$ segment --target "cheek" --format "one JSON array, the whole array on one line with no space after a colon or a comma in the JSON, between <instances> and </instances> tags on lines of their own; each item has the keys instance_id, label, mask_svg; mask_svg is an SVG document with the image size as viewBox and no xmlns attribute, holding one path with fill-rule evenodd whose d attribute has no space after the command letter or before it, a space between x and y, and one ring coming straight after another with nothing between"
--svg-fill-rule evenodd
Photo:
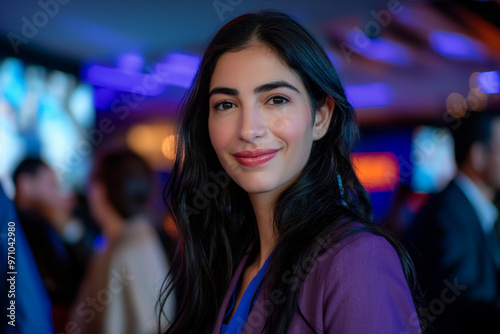
<instances>
[{"instance_id":1,"label":"cheek","mask_svg":"<svg viewBox=\"0 0 500 334\"><path fill-rule=\"evenodd\" d=\"M220 120L214 120L211 118L209 118L209 134L211 143L218 156L225 147L229 144L231 136L231 126L225 122L221 122Z\"/></svg>"},{"instance_id":2,"label":"cheek","mask_svg":"<svg viewBox=\"0 0 500 334\"><path fill-rule=\"evenodd\" d=\"M271 124L271 128L274 135L287 142L288 146L293 146L294 148L299 150L306 149L312 144L312 129L311 114L300 113L299 115L284 115L275 119Z\"/></svg>"}]
</instances>

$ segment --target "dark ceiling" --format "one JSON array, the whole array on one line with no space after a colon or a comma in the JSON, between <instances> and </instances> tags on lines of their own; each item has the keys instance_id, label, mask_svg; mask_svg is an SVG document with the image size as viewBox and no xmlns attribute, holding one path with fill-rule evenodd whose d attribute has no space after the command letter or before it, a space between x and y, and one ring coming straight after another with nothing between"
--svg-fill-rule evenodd
<instances>
[{"instance_id":1,"label":"dark ceiling","mask_svg":"<svg viewBox=\"0 0 500 334\"><path fill-rule=\"evenodd\" d=\"M470 85L471 74L500 70L500 31L495 18L500 17L500 1L437 2L402 0L369 1L365 0L334 1L306 0L230 0L186 1L156 0L143 1L121 0L99 1L64 0L12 1L0 0L0 53L27 59L43 59L53 62L55 67L75 68L82 65L97 64L114 67L123 54L138 54L149 64L164 59L165 55L175 52L199 55L209 39L224 22L243 13L264 8L278 9L292 15L316 36L330 54L345 84L357 85L383 82L391 87L392 100L389 104L359 108L360 120L367 122L386 122L390 120L417 119L440 120L446 109L446 99L454 92L466 98L474 87ZM144 108L155 111L159 104L179 97L166 94L155 102ZM464 40L470 54L463 57L452 56L454 52L463 47ZM449 39L466 37L450 46L438 39L444 37ZM360 32L372 38L364 47ZM499 96L492 96L491 103L495 104Z\"/></svg>"}]
</instances>

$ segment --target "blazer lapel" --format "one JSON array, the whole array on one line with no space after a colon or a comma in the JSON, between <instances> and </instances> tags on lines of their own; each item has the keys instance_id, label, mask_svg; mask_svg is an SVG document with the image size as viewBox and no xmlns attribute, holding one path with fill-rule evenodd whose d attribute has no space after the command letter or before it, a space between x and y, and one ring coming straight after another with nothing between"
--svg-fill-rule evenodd
<instances>
[{"instance_id":1,"label":"blazer lapel","mask_svg":"<svg viewBox=\"0 0 500 334\"><path fill-rule=\"evenodd\" d=\"M469 227L469 232L473 235L477 242L477 245L481 246L484 251L485 256L494 263L495 268L498 268L497 263L500 263L500 259L497 253L499 251L498 238L493 239L493 235L494 231L492 231L492 235L488 236L483 229L479 220L479 217L474 207L460 187L453 181L450 185L453 189L455 196L453 199L453 203L458 207L462 208L465 216L464 221L468 222L467 227ZM463 209L467 207L467 210Z\"/></svg>"},{"instance_id":2,"label":"blazer lapel","mask_svg":"<svg viewBox=\"0 0 500 334\"><path fill-rule=\"evenodd\" d=\"M232 278L225 296L222 302L220 309L219 308L217 319L214 327L213 334L220 334L221 329L225 314L228 307L229 301L230 301L234 290L237 284L246 265L246 263L250 254L250 251L254 244L252 243L243 257L238 266Z\"/></svg>"}]
</instances>

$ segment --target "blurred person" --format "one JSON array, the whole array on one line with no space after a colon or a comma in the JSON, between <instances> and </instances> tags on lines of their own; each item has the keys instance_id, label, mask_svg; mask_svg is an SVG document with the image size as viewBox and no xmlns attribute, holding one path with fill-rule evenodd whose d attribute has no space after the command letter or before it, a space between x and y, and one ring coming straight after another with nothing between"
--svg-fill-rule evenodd
<instances>
[{"instance_id":1,"label":"blurred person","mask_svg":"<svg viewBox=\"0 0 500 334\"><path fill-rule=\"evenodd\" d=\"M73 216L74 203L71 197L64 194L59 184L55 172L44 162L38 158L29 157L23 160L14 171L13 178L16 190L14 200L20 223L25 232L43 281L54 307L53 315L56 332L61 330L66 322L69 313L69 309L73 302L86 265L87 251L81 241L84 233L84 228L80 221Z\"/></svg>"},{"instance_id":2,"label":"blurred person","mask_svg":"<svg viewBox=\"0 0 500 334\"><path fill-rule=\"evenodd\" d=\"M417 295L412 262L402 245L389 232L371 221L371 201L355 174L350 158L357 131L354 109L348 102L336 71L322 47L301 25L287 15L272 11L261 11L239 16L223 26L214 37L205 51L196 76L184 100L176 159L165 195L179 231L179 248L172 264L172 284L169 288L183 286L179 309L167 333L275 333L421 333L413 297ZM167 287L163 296L171 296Z\"/></svg>"},{"instance_id":3,"label":"blurred person","mask_svg":"<svg viewBox=\"0 0 500 334\"><path fill-rule=\"evenodd\" d=\"M428 193L415 192L410 186L404 183L400 183L395 191L394 191L388 212L384 219L384 226L396 234L402 236L406 234L408 229L414 220L416 215L421 209L424 204L427 200L429 195Z\"/></svg>"},{"instance_id":4,"label":"blurred person","mask_svg":"<svg viewBox=\"0 0 500 334\"><path fill-rule=\"evenodd\" d=\"M0 280L5 288L1 290L0 305L8 317L2 319L1 332L7 334L53 333L52 314L52 308L50 300L44 286L22 227L19 222L13 202L5 194L2 186L0 183L0 271ZM8 274L13 271L17 274ZM9 263L10 259L14 263Z\"/></svg>"},{"instance_id":5,"label":"blurred person","mask_svg":"<svg viewBox=\"0 0 500 334\"><path fill-rule=\"evenodd\" d=\"M500 188L500 114L497 109L479 112L468 112L463 118L455 120L451 125L451 131L454 139L455 157L458 169L456 176L442 192L432 195L419 214L409 232L408 237L415 245L417 252L415 259L422 274L423 287L427 289L427 308L423 312L440 333L500 333L500 287L499 283L500 261L500 245L494 225L498 217L498 211L493 202L496 193Z\"/></svg>"},{"instance_id":6,"label":"blurred person","mask_svg":"<svg viewBox=\"0 0 500 334\"><path fill-rule=\"evenodd\" d=\"M163 248L159 237L148 216L149 206L154 187L152 171L146 162L135 153L126 150L108 153L97 159L91 178L88 191L88 196L91 212L101 228L104 242L103 246L95 253L81 289L71 317L81 332L95 334L158 333L159 310L156 306L161 285L169 269L169 262ZM164 329L172 315L175 307L175 296L166 301L160 326Z\"/></svg>"}]
</instances>

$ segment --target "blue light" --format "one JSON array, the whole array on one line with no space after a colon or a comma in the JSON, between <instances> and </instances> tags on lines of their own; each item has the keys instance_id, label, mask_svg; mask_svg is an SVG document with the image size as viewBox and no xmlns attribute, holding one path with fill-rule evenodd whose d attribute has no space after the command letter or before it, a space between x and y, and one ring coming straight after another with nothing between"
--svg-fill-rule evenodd
<instances>
[{"instance_id":1,"label":"blue light","mask_svg":"<svg viewBox=\"0 0 500 334\"><path fill-rule=\"evenodd\" d=\"M83 72L83 76L87 79L89 83L96 86L103 87L119 91L124 91L149 96L156 96L161 94L164 90L162 86L158 84L156 85L148 83L152 74L137 73L125 71L121 69L96 65L91 65Z\"/></svg>"},{"instance_id":2,"label":"blue light","mask_svg":"<svg viewBox=\"0 0 500 334\"><path fill-rule=\"evenodd\" d=\"M107 247L107 243L103 235L101 234L94 239L93 243L93 247L94 251L100 254L104 253Z\"/></svg>"},{"instance_id":3,"label":"blue light","mask_svg":"<svg viewBox=\"0 0 500 334\"><path fill-rule=\"evenodd\" d=\"M92 86L85 84L79 84L71 94L69 97L68 106L68 111L73 115L73 119L77 122L80 127L85 128L90 128L94 126L95 120L95 112L93 103L92 103L94 94Z\"/></svg>"},{"instance_id":4,"label":"blue light","mask_svg":"<svg viewBox=\"0 0 500 334\"><path fill-rule=\"evenodd\" d=\"M327 50L326 53L329 59L333 65L336 70L339 71L340 71L340 67L341 61L340 57L333 53Z\"/></svg>"},{"instance_id":5,"label":"blue light","mask_svg":"<svg viewBox=\"0 0 500 334\"><path fill-rule=\"evenodd\" d=\"M128 72L141 72L145 62L143 57L137 54L133 53L127 53L119 57L117 64L118 68Z\"/></svg>"},{"instance_id":6,"label":"blue light","mask_svg":"<svg viewBox=\"0 0 500 334\"><path fill-rule=\"evenodd\" d=\"M131 69L139 70L143 64L141 56L131 54L120 58L119 68L109 67L94 64L89 66L82 72L82 76L92 85L113 90L135 93L148 96L158 96L164 92L166 86L175 86L185 88L189 88L196 73L200 58L195 56L178 53L173 53L168 55L165 61L152 66L146 66L145 71L148 73L143 73L137 72Z\"/></svg>"},{"instance_id":7,"label":"blue light","mask_svg":"<svg viewBox=\"0 0 500 334\"><path fill-rule=\"evenodd\" d=\"M1 63L0 70L0 95L3 95L8 102L18 111L22 106L26 99L27 89L25 79L25 71L23 62L14 58L7 58Z\"/></svg>"},{"instance_id":8,"label":"blue light","mask_svg":"<svg viewBox=\"0 0 500 334\"><path fill-rule=\"evenodd\" d=\"M101 87L97 87L94 91L94 104L96 108L96 109L103 110L107 110L111 105L113 101L119 99L118 94L115 90L110 89Z\"/></svg>"},{"instance_id":9,"label":"blue light","mask_svg":"<svg viewBox=\"0 0 500 334\"><path fill-rule=\"evenodd\" d=\"M410 65L411 61L409 53L402 46L390 41L383 38L374 38L370 40L370 43L365 47L360 49L360 53L365 57L370 59L384 62L397 65L404 66Z\"/></svg>"},{"instance_id":10,"label":"blue light","mask_svg":"<svg viewBox=\"0 0 500 334\"><path fill-rule=\"evenodd\" d=\"M378 107L387 105L391 104L394 99L394 92L392 86L386 83L380 82L381 83L376 83L356 85L349 85L345 87L346 94L355 108L361 108Z\"/></svg>"},{"instance_id":11,"label":"blue light","mask_svg":"<svg viewBox=\"0 0 500 334\"><path fill-rule=\"evenodd\" d=\"M486 58L485 52L483 46L477 40L458 33L439 31L435 31L430 34L429 39L431 45L435 51L442 55L450 58L467 60L482 61Z\"/></svg>"},{"instance_id":12,"label":"blue light","mask_svg":"<svg viewBox=\"0 0 500 334\"><path fill-rule=\"evenodd\" d=\"M478 74L477 79L477 83L480 89L486 94L491 94L500 93L500 76L499 72L495 71L491 71L487 72L483 72Z\"/></svg>"},{"instance_id":13,"label":"blue light","mask_svg":"<svg viewBox=\"0 0 500 334\"><path fill-rule=\"evenodd\" d=\"M165 62L156 65L157 73L163 78L163 84L176 86L186 88L190 87L197 70L200 60L199 56L190 55L179 53L171 53L166 58Z\"/></svg>"}]
</instances>

